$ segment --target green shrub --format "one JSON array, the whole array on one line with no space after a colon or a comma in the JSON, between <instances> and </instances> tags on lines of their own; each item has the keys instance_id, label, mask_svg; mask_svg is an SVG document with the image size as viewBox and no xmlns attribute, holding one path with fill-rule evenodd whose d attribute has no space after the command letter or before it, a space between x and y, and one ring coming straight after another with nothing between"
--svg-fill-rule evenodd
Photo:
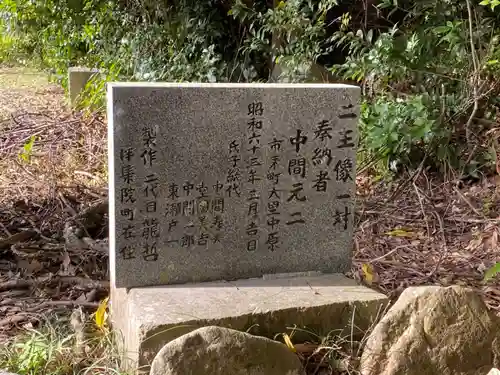
<instances>
[{"instance_id":1,"label":"green shrub","mask_svg":"<svg viewBox=\"0 0 500 375\"><path fill-rule=\"evenodd\" d=\"M491 119L499 89L497 78L499 72L499 46L500 25L496 16L476 4L469 16L467 1L449 0L444 1L407 2L404 17L399 26L382 33L374 40L374 30L355 29L347 21L330 39L350 52L345 63L333 66L332 71L347 79L361 82L365 97L361 129L364 151L371 158L378 156L380 161L378 165L389 170L402 164L408 167L417 167L425 156L427 164L441 171L451 167L468 174L493 168L488 155L491 145L491 140L483 136L488 129L475 120L482 117ZM380 3L379 8L401 9L387 0Z\"/></svg>"},{"instance_id":2,"label":"green shrub","mask_svg":"<svg viewBox=\"0 0 500 375\"><path fill-rule=\"evenodd\" d=\"M393 98L386 96L379 96L372 102L363 102L361 108L360 130L362 139L361 146L361 153L366 153L366 158L379 160L377 164L382 169L396 171L400 165L408 165L413 163L412 157L417 154L421 156L425 154L425 149L437 132L435 119L427 107L422 95L403 98Z\"/></svg>"},{"instance_id":3,"label":"green shrub","mask_svg":"<svg viewBox=\"0 0 500 375\"><path fill-rule=\"evenodd\" d=\"M358 82L364 91L361 124L362 152L366 158L380 158L377 167L390 171L404 165L411 168L420 164L424 154L427 164L437 169L453 167L467 173L478 173L492 167L488 154L492 143L484 134L494 126L496 113L500 107L498 77L500 73L500 9L496 0L425 0L378 0L365 10L360 2L297 0L278 1L273 8L264 0L247 1L187 0L158 1L140 0L133 2L101 0L5 0L0 3L0 27L8 31L0 36L0 60L22 60L22 56L30 56L32 61L49 70L65 87L67 68L73 64L99 68L104 75L89 83L82 105L94 109L103 107L105 82L112 80L153 81L242 82L268 81L277 63L281 69L279 81L306 82L314 62L321 61L339 79Z\"/></svg>"}]
</instances>

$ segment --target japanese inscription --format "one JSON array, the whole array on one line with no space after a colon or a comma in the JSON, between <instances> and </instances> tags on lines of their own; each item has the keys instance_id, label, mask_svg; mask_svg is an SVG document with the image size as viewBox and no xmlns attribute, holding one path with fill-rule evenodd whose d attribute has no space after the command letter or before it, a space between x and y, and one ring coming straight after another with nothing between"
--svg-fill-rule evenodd
<instances>
[{"instance_id":1,"label":"japanese inscription","mask_svg":"<svg viewBox=\"0 0 500 375\"><path fill-rule=\"evenodd\" d=\"M248 178L247 182L252 186L247 195L247 207L248 207L246 231L247 239L247 244L246 249L250 252L256 251L258 247L259 233L258 220L261 207L261 203L260 196L262 176L262 168L263 162L261 156L261 140L263 128L263 122L264 108L263 103L259 101L248 103L247 110L247 114L248 118L247 123L247 136L249 152L247 167Z\"/></svg>"},{"instance_id":2,"label":"japanese inscription","mask_svg":"<svg viewBox=\"0 0 500 375\"><path fill-rule=\"evenodd\" d=\"M114 232L114 253L117 285L126 286L152 285L253 277L268 273L311 271L336 272L347 269L353 227L356 168L357 123L359 90L355 87L331 85L236 85L232 86L216 85L163 84L152 87L133 84L113 87L112 114L113 138L113 213L110 217Z\"/></svg>"},{"instance_id":3,"label":"japanese inscription","mask_svg":"<svg viewBox=\"0 0 500 375\"><path fill-rule=\"evenodd\" d=\"M145 212L143 213L141 250L144 261L150 262L154 262L158 260L158 250L157 241L160 235L160 227L159 220L156 216L159 183L157 175L153 168L157 152L156 148L157 138L156 128L150 127L143 127L142 132L142 149L141 156L146 174L143 183L142 191L145 204L143 208Z\"/></svg>"},{"instance_id":4,"label":"japanese inscription","mask_svg":"<svg viewBox=\"0 0 500 375\"><path fill-rule=\"evenodd\" d=\"M271 184L268 194L266 221L266 223L269 229L266 242L268 250L273 252L279 248L280 242L279 228L282 220L280 211L282 204L281 196L278 192L280 184L280 178L283 172L282 165L283 165L282 146L285 140L279 139L273 134L272 140L268 143L269 149L270 161L268 164L267 179Z\"/></svg>"},{"instance_id":5,"label":"japanese inscription","mask_svg":"<svg viewBox=\"0 0 500 375\"><path fill-rule=\"evenodd\" d=\"M127 240L135 237L135 210L134 203L136 202L135 189L132 185L136 178L133 162L133 158L136 152L135 148L129 147L120 148L120 165L122 182L120 192L120 201L121 203L120 216L128 221L123 227L121 235L124 239L123 244L119 247L118 251L122 258L127 260L134 259L136 256L133 246L130 245Z\"/></svg>"}]
</instances>

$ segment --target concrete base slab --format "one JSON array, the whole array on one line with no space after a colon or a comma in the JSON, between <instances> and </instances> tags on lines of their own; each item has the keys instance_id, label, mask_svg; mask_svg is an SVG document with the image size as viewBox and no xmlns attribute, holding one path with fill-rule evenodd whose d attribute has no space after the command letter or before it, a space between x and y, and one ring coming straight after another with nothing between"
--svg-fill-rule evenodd
<instances>
[{"instance_id":1,"label":"concrete base slab","mask_svg":"<svg viewBox=\"0 0 500 375\"><path fill-rule=\"evenodd\" d=\"M319 335L326 335L333 330L349 329L353 320L355 327L354 333L362 334L368 328L388 303L387 297L338 274L306 276L266 277L260 279L250 279L227 282L214 282L128 289L112 288L110 310L113 327L121 340L121 349L125 353L124 364L127 369L138 369L147 372L152 361L159 350L170 341L197 328L210 325L221 326L273 338L274 334L290 332L293 327L304 329ZM295 332L294 341L302 338Z\"/></svg>"}]
</instances>

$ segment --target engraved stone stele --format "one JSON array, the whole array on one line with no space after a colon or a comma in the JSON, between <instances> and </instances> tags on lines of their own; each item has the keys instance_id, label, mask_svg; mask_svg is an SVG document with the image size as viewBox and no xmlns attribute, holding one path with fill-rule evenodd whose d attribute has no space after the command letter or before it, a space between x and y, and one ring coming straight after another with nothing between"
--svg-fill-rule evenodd
<instances>
[{"instance_id":1,"label":"engraved stone stele","mask_svg":"<svg viewBox=\"0 0 500 375\"><path fill-rule=\"evenodd\" d=\"M357 329L367 329L388 298L340 275L351 267L356 166L355 162L360 91L358 87L334 84L227 84L113 83L108 85L109 195L111 298L111 322L121 341L127 368L148 367L156 354L168 342L199 327L214 325L241 330L270 337L296 324L324 335L334 329L344 328L354 317Z\"/></svg>"},{"instance_id":2,"label":"engraved stone stele","mask_svg":"<svg viewBox=\"0 0 500 375\"><path fill-rule=\"evenodd\" d=\"M109 154L110 182L111 257L113 277L117 287L135 287L258 277L267 274L319 271L326 273L343 272L350 268L356 171L355 166L359 88L345 85L301 84L157 84L144 85L114 84L109 86L110 114Z\"/></svg>"}]
</instances>

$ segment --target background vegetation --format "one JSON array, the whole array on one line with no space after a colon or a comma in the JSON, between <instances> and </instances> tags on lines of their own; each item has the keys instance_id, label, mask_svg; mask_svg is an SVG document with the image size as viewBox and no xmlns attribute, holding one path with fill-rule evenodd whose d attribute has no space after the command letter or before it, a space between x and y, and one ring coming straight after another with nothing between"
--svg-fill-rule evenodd
<instances>
[{"instance_id":1,"label":"background vegetation","mask_svg":"<svg viewBox=\"0 0 500 375\"><path fill-rule=\"evenodd\" d=\"M500 71L500 11L499 0L305 0L272 1L252 0L3 0L0 5L0 61L33 64L51 71L54 78L65 85L67 68L73 64L101 68L103 75L90 84L83 106L95 108L103 104L105 81L120 79L143 81L160 81L243 82L268 81L275 63L282 67L280 79L293 82L305 81L315 62L327 68L337 81L357 82L363 89L360 156L362 169L368 168L383 177L419 167L426 167L453 179L495 172L497 116L500 107L498 75Z\"/></svg>"},{"instance_id":2,"label":"background vegetation","mask_svg":"<svg viewBox=\"0 0 500 375\"><path fill-rule=\"evenodd\" d=\"M319 65L326 68L333 80L360 84L363 93L360 125L359 170L371 172L378 179L404 176L395 190L384 185L379 193L366 180L356 184L361 196L373 194L358 217L361 228L353 258L353 277L374 285L392 298L406 285L461 283L478 287L483 271L489 305L500 311L498 287L489 287L500 270L497 260L500 234L498 185L463 192L453 184L442 184L436 177L452 182L500 172L497 143L500 105L500 0L84 0L0 0L0 65L28 65L50 72L52 79L66 87L67 67L78 65L98 68L104 73L90 82L80 106L93 111L103 111L106 82L116 80L157 81L240 82L270 81L276 65L280 66L280 80L291 82L308 81ZM7 190L2 205L14 198L19 212L2 212L0 222L9 239L27 231L24 216L28 216L35 232L62 242L64 225L91 200L106 194L106 188L90 190L106 185L105 124L95 115L88 121L76 113L60 115L55 94L47 89L48 105L34 106L39 88L17 103L11 94L3 99L11 107L31 105L37 109L18 116L7 111L2 123L3 156ZM0 368L6 367L21 374L64 374L80 368L82 373L116 373L118 359L105 332L83 341L76 332L50 327L45 331L33 331L0 350ZM22 276L32 285L34 277L73 268L69 277L104 279L108 268L106 256L78 250L68 255L65 244L54 251L39 251L39 261L32 261L32 252L10 254L12 269L32 265ZM30 295L53 299L57 306L85 297L79 285L62 291L49 283L25 290ZM13 302L3 322L5 331L19 320L28 328L35 320L23 310L28 304L23 297L21 305ZM107 234L107 227L101 223L91 229L95 243ZM75 342L84 341L84 354L75 351ZM2 81L0 91L17 92ZM35 308L45 305L34 299ZM79 189L68 187L76 181Z\"/></svg>"}]
</instances>

